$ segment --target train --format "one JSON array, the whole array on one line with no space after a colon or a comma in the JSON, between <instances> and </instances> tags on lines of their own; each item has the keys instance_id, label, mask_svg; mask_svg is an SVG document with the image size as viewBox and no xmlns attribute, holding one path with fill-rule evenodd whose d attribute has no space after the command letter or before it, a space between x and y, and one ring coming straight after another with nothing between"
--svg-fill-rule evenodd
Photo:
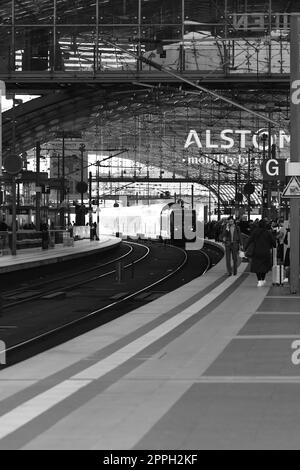
<instances>
[{"instance_id":1,"label":"train","mask_svg":"<svg viewBox=\"0 0 300 470\"><path fill-rule=\"evenodd\" d=\"M120 237L124 239L130 238L137 240L152 240L168 242L174 245L181 246L196 243L200 224L197 220L197 213L195 209L184 208L181 204L172 203L167 204L139 205L138 206L106 208L101 209L99 223L100 231L100 235L111 235Z\"/></svg>"}]
</instances>

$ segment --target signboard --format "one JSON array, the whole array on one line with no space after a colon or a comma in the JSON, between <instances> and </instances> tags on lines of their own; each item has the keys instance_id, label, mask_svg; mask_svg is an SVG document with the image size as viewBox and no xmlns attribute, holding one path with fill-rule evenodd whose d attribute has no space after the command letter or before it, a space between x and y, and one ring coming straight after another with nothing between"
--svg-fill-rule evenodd
<instances>
[{"instance_id":1,"label":"signboard","mask_svg":"<svg viewBox=\"0 0 300 470\"><path fill-rule=\"evenodd\" d=\"M81 154L79 150L79 147L82 141L77 139L65 139L65 177L68 182L70 200L79 198L76 189L76 185L81 182ZM63 163L62 154L62 141L56 141L45 144L45 145L50 153L50 176L52 180L61 180L62 176L62 167ZM83 181L88 184L88 156L86 151L84 154L84 162ZM61 182L60 185L58 189L61 188Z\"/></svg>"},{"instance_id":2,"label":"signboard","mask_svg":"<svg viewBox=\"0 0 300 470\"><path fill-rule=\"evenodd\" d=\"M298 178L294 177L293 177L286 188L283 193L283 198L300 198L300 182Z\"/></svg>"},{"instance_id":3,"label":"signboard","mask_svg":"<svg viewBox=\"0 0 300 470\"><path fill-rule=\"evenodd\" d=\"M286 176L300 176L300 162L287 162L286 165Z\"/></svg>"},{"instance_id":4,"label":"signboard","mask_svg":"<svg viewBox=\"0 0 300 470\"><path fill-rule=\"evenodd\" d=\"M285 160L270 159L262 164L262 166L263 180L272 182L281 180L279 181L285 182Z\"/></svg>"},{"instance_id":5,"label":"signboard","mask_svg":"<svg viewBox=\"0 0 300 470\"><path fill-rule=\"evenodd\" d=\"M88 189L88 184L85 182L80 182L76 183L76 191L79 193L87 193Z\"/></svg>"},{"instance_id":6,"label":"signboard","mask_svg":"<svg viewBox=\"0 0 300 470\"><path fill-rule=\"evenodd\" d=\"M22 171L22 167L23 165L22 160L19 156L15 155L13 155L9 157L6 157L3 163L4 164L4 168L9 175L16 175Z\"/></svg>"},{"instance_id":7,"label":"signboard","mask_svg":"<svg viewBox=\"0 0 300 470\"><path fill-rule=\"evenodd\" d=\"M37 176L36 172L30 171L23 171L21 176L20 178L20 182L25 183L32 183L37 181ZM48 180L48 173L43 172L39 172L38 178L39 178L40 183L49 181Z\"/></svg>"},{"instance_id":8,"label":"signboard","mask_svg":"<svg viewBox=\"0 0 300 470\"><path fill-rule=\"evenodd\" d=\"M20 215L29 215L30 213L31 208L28 208L28 209L21 207L23 208L17 208L17 214Z\"/></svg>"},{"instance_id":9,"label":"signboard","mask_svg":"<svg viewBox=\"0 0 300 470\"><path fill-rule=\"evenodd\" d=\"M290 15L285 13L272 13L271 18L268 14L261 12L252 12L254 13L233 14L229 16L229 20L230 20L235 31L249 31L264 32L269 30L271 25L271 29L276 30L287 30L290 26Z\"/></svg>"},{"instance_id":10,"label":"signboard","mask_svg":"<svg viewBox=\"0 0 300 470\"><path fill-rule=\"evenodd\" d=\"M244 194L247 195L251 195L255 193L255 186L253 184L249 183L245 185L244 190Z\"/></svg>"}]
</instances>

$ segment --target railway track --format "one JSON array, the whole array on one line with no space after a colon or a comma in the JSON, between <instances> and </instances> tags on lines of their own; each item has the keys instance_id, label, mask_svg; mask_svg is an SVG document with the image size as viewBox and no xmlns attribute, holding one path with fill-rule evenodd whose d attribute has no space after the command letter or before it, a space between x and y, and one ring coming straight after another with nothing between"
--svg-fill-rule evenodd
<instances>
[{"instance_id":1,"label":"railway track","mask_svg":"<svg viewBox=\"0 0 300 470\"><path fill-rule=\"evenodd\" d=\"M77 276L91 272L103 268L121 260L126 258L129 254L133 252L133 247L129 245L128 251L124 254L105 263L97 264L93 266L86 269L81 269L80 271L59 276L56 275L54 279L47 279L47 285L52 284L59 281L68 280ZM26 283L26 286L19 287L15 289L4 291L2 293L2 298L12 297L28 290L29 287ZM45 284L44 280L43 282L38 282L31 284L30 289L36 289L43 288Z\"/></svg>"},{"instance_id":2,"label":"railway track","mask_svg":"<svg viewBox=\"0 0 300 470\"><path fill-rule=\"evenodd\" d=\"M129 258L134 252L134 246L138 246L145 249L145 253L136 258L133 257L124 267L125 270L143 261L150 254L150 249L145 246L137 244L124 242L129 248L127 253L106 263L98 265L70 274L62 276L58 276L51 280L47 280L47 287L45 290L45 283L39 283L31 285L29 293L28 292L28 288L21 288L2 294L2 299L4 300L3 309L4 310L36 300L56 293L58 289L62 289L65 291L70 291L90 282L99 280L108 276L114 275L117 269L113 269L101 274L98 274L88 278L80 279L74 282L74 278L81 278L86 275L95 271L98 271L106 267ZM5 303L5 300L13 299L15 297L24 297L9 303ZM49 285L53 286L49 290ZM60 284L65 281L64 285ZM72 283L68 282L72 280Z\"/></svg>"},{"instance_id":3,"label":"railway track","mask_svg":"<svg viewBox=\"0 0 300 470\"><path fill-rule=\"evenodd\" d=\"M161 252L169 261L167 273L159 264L157 256L159 248L136 243L127 243L128 247L127 253L103 265L75 273L70 284L65 276L59 276L59 282L65 281L65 285L56 285L54 278L51 288L5 305L4 318L8 329L2 328L4 319L0 319L0 337L6 341L7 348L8 366L70 339L126 313L136 307L136 300L144 296L147 303L147 292L151 293L160 286L172 283L174 279L185 276L184 271L188 272L188 256L185 251L177 247L160 247ZM111 269L103 273L87 277L90 272L108 267L119 260L126 261L127 277L131 277L129 268L136 267L136 278L123 285L117 286L119 293L110 297L109 285L114 281L115 269ZM198 253L202 265L201 274L205 274L211 266L211 258L204 250ZM57 291L57 286L65 292L66 298L45 303L45 296ZM78 300L78 292L85 298L90 297L89 302ZM143 281L139 277L141 272L148 274ZM173 289L168 287L167 291L161 291L161 295ZM102 287L98 296L99 286L99 282ZM93 294L96 298L93 304ZM152 272L156 267L157 273ZM105 297L102 293L107 290ZM154 279L149 282L152 275ZM81 281L77 278L82 276ZM78 306L83 307L78 310Z\"/></svg>"}]
</instances>

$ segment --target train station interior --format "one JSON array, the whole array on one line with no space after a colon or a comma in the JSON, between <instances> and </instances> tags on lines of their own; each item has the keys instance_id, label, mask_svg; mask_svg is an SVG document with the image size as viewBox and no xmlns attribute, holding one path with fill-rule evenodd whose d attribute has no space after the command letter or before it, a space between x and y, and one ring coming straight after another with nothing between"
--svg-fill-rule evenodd
<instances>
[{"instance_id":1,"label":"train station interior","mask_svg":"<svg viewBox=\"0 0 300 470\"><path fill-rule=\"evenodd\" d=\"M142 451L148 451L159 464L159 453L186 455L204 450L238 450L300 449L299 389L300 385L300 7L298 0L1 0L0 5L0 450L97 450L112 460L120 449L138 457L135 465L142 464ZM263 245L254 237L262 230L270 242L262 261L257 254Z\"/></svg>"}]
</instances>

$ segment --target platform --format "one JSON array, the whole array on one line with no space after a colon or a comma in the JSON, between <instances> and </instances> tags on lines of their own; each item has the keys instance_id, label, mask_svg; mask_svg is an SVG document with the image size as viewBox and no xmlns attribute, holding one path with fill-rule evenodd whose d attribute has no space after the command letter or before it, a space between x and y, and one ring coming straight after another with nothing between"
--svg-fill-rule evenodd
<instances>
[{"instance_id":1,"label":"platform","mask_svg":"<svg viewBox=\"0 0 300 470\"><path fill-rule=\"evenodd\" d=\"M71 260L103 251L103 252L121 244L121 239L107 236L102 236L100 241L79 240L75 242L73 247L65 247L61 244L47 250L42 250L42 248L35 248L19 250L18 251L16 256L9 255L1 256L0 259L0 274L10 272L34 268L40 266L52 264L59 262Z\"/></svg>"},{"instance_id":2,"label":"platform","mask_svg":"<svg viewBox=\"0 0 300 470\"><path fill-rule=\"evenodd\" d=\"M224 261L204 276L165 296L78 338L0 372L0 449L62 449L135 450L270 449L300 449L300 366L293 363L293 343L300 338L300 297L289 296L286 289L270 287L258 288L255 276L247 271L248 265L240 265L238 277L226 277Z\"/></svg>"}]
</instances>

